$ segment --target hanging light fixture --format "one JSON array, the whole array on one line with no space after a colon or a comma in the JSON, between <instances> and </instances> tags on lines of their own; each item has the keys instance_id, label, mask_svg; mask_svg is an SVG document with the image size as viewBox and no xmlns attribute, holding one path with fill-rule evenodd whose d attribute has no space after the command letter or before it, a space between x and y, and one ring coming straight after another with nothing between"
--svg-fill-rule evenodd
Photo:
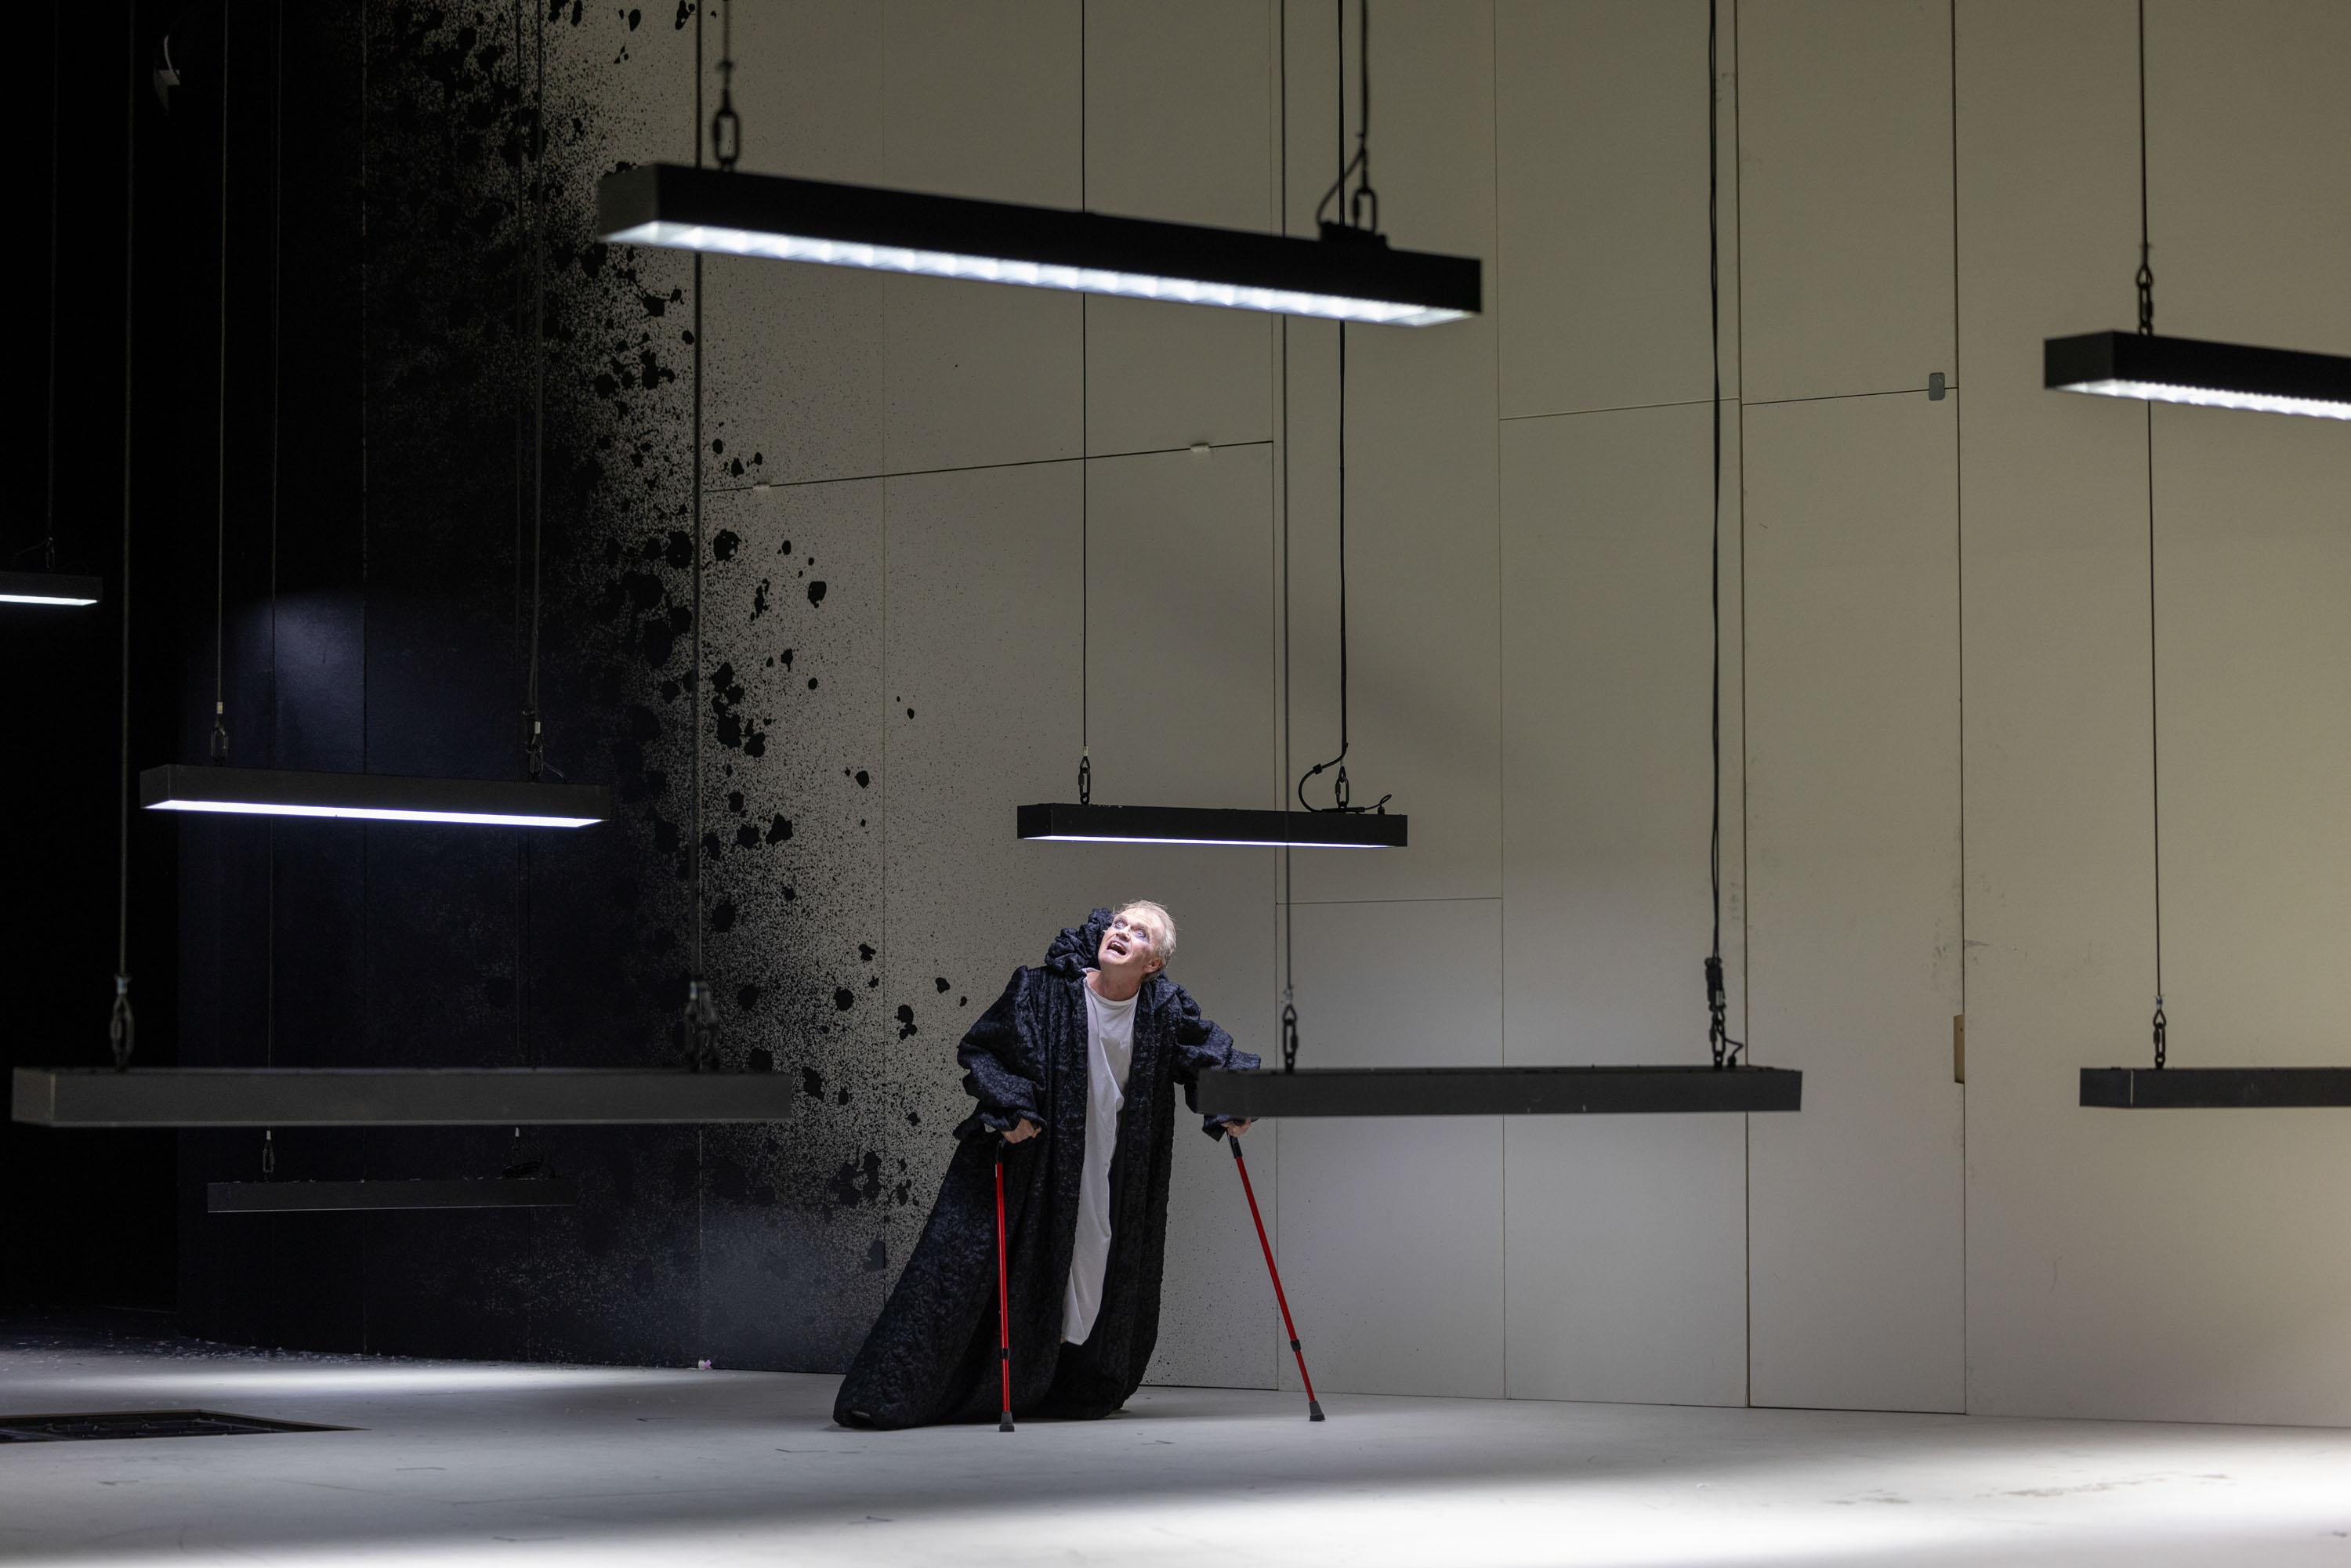
<instances>
[{"instance_id":1,"label":"hanging light fixture","mask_svg":"<svg viewBox=\"0 0 2351 1568\"><path fill-rule=\"evenodd\" d=\"M2147 401L2351 420L2351 357L2155 335L2148 209L2145 2L2137 7L2141 227L2140 263L2135 279L2139 300L2137 332L2106 331L2044 340L2044 388Z\"/></svg>"},{"instance_id":2,"label":"hanging light fixture","mask_svg":"<svg viewBox=\"0 0 2351 1568\"><path fill-rule=\"evenodd\" d=\"M1406 847L1406 818L1401 815L1104 805L1080 803L1026 804L1017 809L1019 839L1051 841L1377 849Z\"/></svg>"},{"instance_id":3,"label":"hanging light fixture","mask_svg":"<svg viewBox=\"0 0 2351 1568\"><path fill-rule=\"evenodd\" d=\"M0 603L70 607L95 605L101 598L101 580L94 576L60 573L57 570L57 543L55 524L57 402L56 375L58 311L57 306L59 100L57 94L60 50L57 35L64 15L62 8L53 11L52 68L52 148L50 179L48 278L50 305L48 313L47 503L43 540L21 553L42 552L42 570L36 571L0 570Z\"/></svg>"},{"instance_id":4,"label":"hanging light fixture","mask_svg":"<svg viewBox=\"0 0 2351 1568\"><path fill-rule=\"evenodd\" d=\"M2044 383L2049 389L2167 402L2351 420L2351 357L2109 330L2044 341Z\"/></svg>"},{"instance_id":5,"label":"hanging light fixture","mask_svg":"<svg viewBox=\"0 0 2351 1568\"><path fill-rule=\"evenodd\" d=\"M141 774L141 804L152 810L540 828L580 828L611 816L610 791L603 786L542 783L543 736L538 712L540 528L534 515L528 680L522 717L525 779L484 779L232 767L225 700L225 466L229 149L226 79L228 58L225 16L222 61L219 319L216 459L215 696L209 767L165 763ZM533 340L538 358L534 386L534 476L543 476L544 331ZM539 251L538 308L543 318L543 241L534 216L531 239Z\"/></svg>"},{"instance_id":6,"label":"hanging light fixture","mask_svg":"<svg viewBox=\"0 0 2351 1568\"><path fill-rule=\"evenodd\" d=\"M1328 230L1316 239L821 182L654 163L604 175L598 188L599 235L610 241L1388 325L1424 326L1463 319L1480 310L1479 259L1393 249L1382 235Z\"/></svg>"},{"instance_id":7,"label":"hanging light fixture","mask_svg":"<svg viewBox=\"0 0 2351 1568\"><path fill-rule=\"evenodd\" d=\"M1426 326L1473 316L1482 308L1479 259L1393 249L1373 225L1322 222L1318 239L1094 214L1077 211L736 172L737 145L721 142L716 170L659 162L607 173L598 183L598 235L609 241L1387 325Z\"/></svg>"},{"instance_id":8,"label":"hanging light fixture","mask_svg":"<svg viewBox=\"0 0 2351 1568\"><path fill-rule=\"evenodd\" d=\"M195 765L169 764L145 769L141 776L141 804L150 810L238 814L578 829L601 821L610 815L609 790L597 786Z\"/></svg>"},{"instance_id":9,"label":"hanging light fixture","mask_svg":"<svg viewBox=\"0 0 2351 1568\"><path fill-rule=\"evenodd\" d=\"M1322 811L1305 805L1301 779L1300 810L1098 805L1091 801L1090 711L1090 467L1086 399L1081 395L1081 750L1077 802L1022 804L1016 812L1017 837L1024 841L1165 845L1384 849L1405 847L1407 825L1405 816L1345 807L1343 768L1340 806ZM1341 695L1343 737L1345 731L1344 418L1344 324L1340 324L1340 463ZM1359 149L1354 163L1343 161L1339 182L1323 199L1328 208L1358 165L1364 172L1357 201L1377 202L1369 186L1367 155ZM1087 315L1081 299L1081 366L1085 362ZM1085 179L1081 71L1081 199ZM1084 57L1082 7L1080 59Z\"/></svg>"},{"instance_id":10,"label":"hanging light fixture","mask_svg":"<svg viewBox=\"0 0 2351 1568\"><path fill-rule=\"evenodd\" d=\"M102 589L100 578L52 572L0 571L0 602L55 606L86 606L99 603Z\"/></svg>"}]
</instances>

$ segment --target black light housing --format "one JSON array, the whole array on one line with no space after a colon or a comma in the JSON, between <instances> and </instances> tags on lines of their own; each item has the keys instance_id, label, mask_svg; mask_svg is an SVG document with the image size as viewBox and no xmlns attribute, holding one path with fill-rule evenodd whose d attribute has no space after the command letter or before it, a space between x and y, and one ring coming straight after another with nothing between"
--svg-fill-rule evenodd
<instances>
[{"instance_id":1,"label":"black light housing","mask_svg":"<svg viewBox=\"0 0 2351 1568\"><path fill-rule=\"evenodd\" d=\"M2044 341L2044 386L2050 389L2160 402L2351 420L2351 357L2120 331L2105 331Z\"/></svg>"},{"instance_id":2,"label":"black light housing","mask_svg":"<svg viewBox=\"0 0 2351 1568\"><path fill-rule=\"evenodd\" d=\"M2351 1106L2351 1066L2159 1068L2085 1068L2080 1071L2080 1105L2086 1108L2135 1109L2310 1108Z\"/></svg>"},{"instance_id":3,"label":"black light housing","mask_svg":"<svg viewBox=\"0 0 2351 1568\"><path fill-rule=\"evenodd\" d=\"M1050 803L1037 803L1017 808L1018 837L1029 841L1231 846L1371 849L1401 849L1407 844L1407 816L1369 812L1308 811Z\"/></svg>"},{"instance_id":4,"label":"black light housing","mask_svg":"<svg viewBox=\"0 0 2351 1568\"><path fill-rule=\"evenodd\" d=\"M1802 1073L1790 1069L1675 1065L1323 1069L1204 1072L1196 1087L1197 1107L1203 1113L1239 1118L1555 1114L1733 1113L1801 1111Z\"/></svg>"},{"instance_id":5,"label":"black light housing","mask_svg":"<svg viewBox=\"0 0 2351 1568\"><path fill-rule=\"evenodd\" d=\"M683 1069L523 1069L147 1068L135 1069L17 1067L14 1070L12 1115L16 1122L57 1127L259 1127L688 1124L790 1121L800 1082L781 1073L697 1071Z\"/></svg>"},{"instance_id":6,"label":"black light housing","mask_svg":"<svg viewBox=\"0 0 2351 1568\"><path fill-rule=\"evenodd\" d=\"M60 573L0 570L0 602L57 606L89 606L101 601L102 580L98 577Z\"/></svg>"},{"instance_id":7,"label":"black light housing","mask_svg":"<svg viewBox=\"0 0 2351 1568\"><path fill-rule=\"evenodd\" d=\"M653 163L605 174L599 183L597 234L606 241L809 262L1380 324L1419 326L1461 319L1481 308L1479 259L1391 249L1379 235L1326 224L1322 240L775 176Z\"/></svg>"},{"instance_id":8,"label":"black light housing","mask_svg":"<svg viewBox=\"0 0 2351 1568\"><path fill-rule=\"evenodd\" d=\"M141 804L148 810L547 828L578 828L601 821L611 815L610 790L601 786L170 764L146 769L141 774Z\"/></svg>"}]
</instances>

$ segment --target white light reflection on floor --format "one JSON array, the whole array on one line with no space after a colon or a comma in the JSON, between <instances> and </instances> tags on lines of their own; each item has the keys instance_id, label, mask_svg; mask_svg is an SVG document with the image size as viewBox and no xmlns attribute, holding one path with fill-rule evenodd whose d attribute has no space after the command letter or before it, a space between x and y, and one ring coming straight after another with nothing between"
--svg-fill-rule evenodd
<instances>
[{"instance_id":1,"label":"white light reflection on floor","mask_svg":"<svg viewBox=\"0 0 2351 1568\"><path fill-rule=\"evenodd\" d=\"M0 1407L199 1405L360 1427L341 1433L23 1446L0 1465L0 1558L110 1565L362 1560L380 1568L489 1564L907 1564L1082 1562L1128 1568L1197 1563L1633 1568L1782 1568L1792 1563L2225 1565L2351 1564L2351 1432L1327 1396L1331 1422L1305 1423L1293 1396L1246 1391L1147 1389L1114 1421L877 1434L831 1428L829 1376L68 1352L0 1354Z\"/></svg>"}]
</instances>

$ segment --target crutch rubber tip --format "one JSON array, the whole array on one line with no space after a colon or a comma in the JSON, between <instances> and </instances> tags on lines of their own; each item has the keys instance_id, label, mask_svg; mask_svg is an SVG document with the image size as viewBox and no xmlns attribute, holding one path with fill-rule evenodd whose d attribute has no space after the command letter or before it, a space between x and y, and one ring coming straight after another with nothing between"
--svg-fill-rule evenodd
<instances>
[{"instance_id":1,"label":"crutch rubber tip","mask_svg":"<svg viewBox=\"0 0 2351 1568\"><path fill-rule=\"evenodd\" d=\"M1322 1422L1327 1419L1319 1400L1310 1400L1310 1422Z\"/></svg>"},{"instance_id":2,"label":"crutch rubber tip","mask_svg":"<svg viewBox=\"0 0 2351 1568\"><path fill-rule=\"evenodd\" d=\"M1007 1412L1000 1416L998 1429L1001 1432L1011 1432L1015 1430L1014 1421L1010 1413ZM1315 1419L1322 1419L1318 1412Z\"/></svg>"}]
</instances>

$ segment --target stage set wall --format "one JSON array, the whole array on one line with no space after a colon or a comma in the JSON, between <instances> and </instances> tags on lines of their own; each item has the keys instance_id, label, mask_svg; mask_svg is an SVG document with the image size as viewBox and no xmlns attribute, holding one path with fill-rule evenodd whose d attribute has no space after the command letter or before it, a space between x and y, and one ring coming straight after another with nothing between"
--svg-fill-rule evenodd
<instances>
[{"instance_id":1,"label":"stage set wall","mask_svg":"<svg viewBox=\"0 0 2351 1568\"><path fill-rule=\"evenodd\" d=\"M801 1082L789 1125L533 1134L522 1150L584 1183L579 1207L541 1213L211 1218L200 1181L259 1174L257 1134L182 1138L182 1309L220 1337L372 1351L840 1370L918 1234L960 1111L953 1045L1008 975L1092 904L1156 897L1183 926L1175 972L1247 1048L1270 1054L1289 980L1309 1066L1703 1061L1707 1044L1710 425L1721 421L1722 881L1734 1022L1755 1061L1806 1071L1801 1116L1290 1122L1249 1134L1251 1166L1322 1391L2327 1424L2351 1423L2351 1255L2334 1240L2351 1163L2338 1112L2110 1113L2074 1105L2077 1068L2145 1061L2156 967L2152 701L2159 699L2164 985L2179 1064L2341 1061L2351 777L2351 429L2043 392L2041 340L2131 324L2137 191L2134 6L2126 0L1721 0L1719 366L1708 365L1707 9L1694 0L1380 1L1372 6L1372 172L1393 242L1484 260L1486 312L1429 330L1350 329L1344 394L1352 790L1413 817L1407 852L1295 855L1016 842L1015 804L1073 797L1083 734L1098 801L1268 807L1338 745L1338 331L1328 323L716 257L603 246L588 237L594 176L621 163L687 159L719 92L717 12L700 45L691 7L559 7L545 29L551 256L545 638L551 761L621 793L619 819L578 835L265 822L180 824L183 1061L655 1063L684 992L694 855L727 1062ZM287 393L324 407L340 375L355 428L312 432L350 470L279 522L274 603L252 533L232 549L231 720L242 747L287 765L511 772L523 655L528 289L517 266L515 20L506 6L380 4L330 40L334 177L300 193L319 338L350 361ZM733 29L744 168L1304 235L1334 167L1340 90L1329 6L1242 0L745 5ZM2147 109L2161 330L2351 353L2351 139L2340 114L2351 15L2328 0L2149 3ZM1295 1381L1231 1162L1181 1134L1157 1382L1271 1386ZM279 1176L489 1174L518 1157L504 1131L280 1134ZM689 461L705 482L705 683L691 684ZM202 757L210 664L195 628L181 757ZM690 452L688 387L697 308L707 378L703 448ZM701 745L705 841L687 831L688 746Z\"/></svg>"}]
</instances>

